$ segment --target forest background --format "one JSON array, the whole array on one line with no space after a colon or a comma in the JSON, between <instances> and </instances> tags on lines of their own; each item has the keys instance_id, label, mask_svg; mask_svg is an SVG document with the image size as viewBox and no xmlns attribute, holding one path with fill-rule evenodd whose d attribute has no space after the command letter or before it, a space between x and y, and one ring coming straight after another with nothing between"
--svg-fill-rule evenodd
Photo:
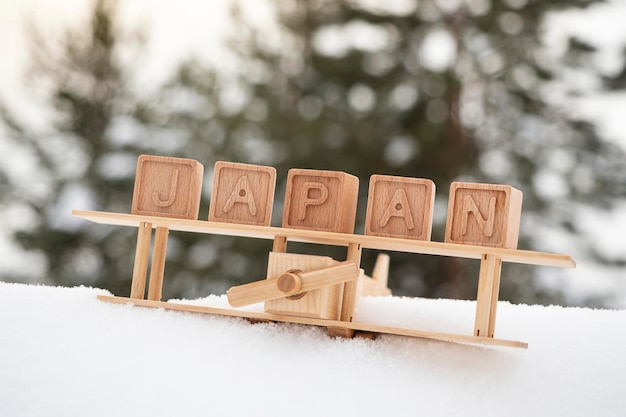
<instances>
[{"instance_id":1,"label":"forest background","mask_svg":"<svg viewBox=\"0 0 626 417\"><path fill-rule=\"evenodd\" d=\"M93 225L70 217L71 208L129 212L137 156L142 153L195 158L206 166L200 219L207 218L214 161L225 160L276 166L279 175L272 225L280 225L287 170L294 167L346 171L361 179L356 231L362 234L369 175L378 174L431 178L437 186L433 240L443 240L449 184L458 180L510 184L525 192L519 248L569 253L580 262L576 271L506 266L500 298L514 302L622 308L626 306L626 244L626 140L619 114L626 85L624 6L617 2L570 0L447 0L210 2L211 6L193 2L117 2L101 0L78 7L32 2L28 8L0 2L2 42L0 105L0 280L66 286L89 285L127 296L130 286L136 230ZM270 244L256 240L180 234L170 236L163 298L193 298L226 291L229 286L263 278ZM476 262L450 258L393 253L390 285L396 295L474 299L476 294ZM290 245L290 251L320 253L319 247ZM363 265L369 271L377 253L365 251ZM329 247L326 253L340 259L343 255Z\"/></svg>"}]
</instances>

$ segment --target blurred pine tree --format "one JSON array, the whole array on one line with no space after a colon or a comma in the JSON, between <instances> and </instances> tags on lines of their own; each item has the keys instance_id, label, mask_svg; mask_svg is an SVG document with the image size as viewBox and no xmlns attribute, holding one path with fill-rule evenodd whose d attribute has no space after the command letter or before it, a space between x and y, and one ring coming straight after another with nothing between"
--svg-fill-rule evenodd
<instances>
[{"instance_id":1,"label":"blurred pine tree","mask_svg":"<svg viewBox=\"0 0 626 417\"><path fill-rule=\"evenodd\" d=\"M63 225L56 222L59 207L76 193L87 195L93 209L129 212L136 157L141 152L194 158L204 163L207 174L200 219L206 218L210 172L215 160L228 160L276 166L279 174L273 224L279 225L287 170L292 167L338 170L360 176L361 184L357 231L362 233L369 176L375 173L430 178L438 185L434 240L442 240L449 182L463 180L512 184L525 192L521 247L546 249L541 230L557 230L574 240L580 235L574 215L579 204L606 206L624 193L624 155L618 148L599 138L590 124L572 119L559 108L563 98L578 91L559 82L565 68L585 69L590 46L573 39L566 54L555 58L546 54L541 41L543 18L551 11L569 7L585 7L594 1L568 0L443 1L433 0L382 3L344 0L278 1L271 3L277 19L272 28L256 26L243 7L234 8L234 23L238 29L231 43L241 69L228 77L193 60L185 63L157 97L139 98L129 88L128 71L119 61L119 49L127 42L114 24L115 12L111 2L97 1L89 32L69 32L58 55L39 47L33 73L45 79L51 91L49 104L56 114L50 134L33 134L3 105L2 117L13 136L34 149L50 183L45 197L31 198L23 194L39 218L39 228L18 234L25 247L44 251L49 261L48 277L55 283L67 285L87 284L106 288L121 296L129 292L135 231L84 224ZM164 297L193 297L224 292L229 286L262 278L270 243L256 240L172 234L169 245ZM397 295L475 298L477 262L427 256L392 254L391 285ZM513 265L502 283L501 299L530 303L568 303L558 291L547 292L534 284L533 270ZM289 251L321 253L319 247L292 245ZM376 253L364 252L364 268L371 269ZM340 259L343 252L330 248L323 251ZM63 166L84 167L67 173Z\"/></svg>"},{"instance_id":2,"label":"blurred pine tree","mask_svg":"<svg viewBox=\"0 0 626 417\"><path fill-rule=\"evenodd\" d=\"M433 239L442 241L449 182L460 180L511 184L524 191L524 220L520 248L557 250L544 242L545 231L556 231L581 244L579 225L574 218L580 206L608 207L615 198L623 196L624 154L618 147L598 137L593 126L562 112L564 97L578 94L577 86L562 84L565 70L593 71L588 59L594 48L574 38L562 56L550 56L542 43L544 17L553 10L591 5L590 1L436 1L376 3L371 1L272 1L277 26L269 28L255 25L254 16L246 17L244 5L233 10L238 31L231 44L241 63L236 85L242 98L235 108L224 106L208 124L218 123L224 138L215 157L277 166L280 184L291 166L348 171L362 178L357 230L362 230L369 175L376 173L434 179L438 191ZM442 297L474 298L476 262L445 258L392 254L391 286L396 294ZM533 281L536 270L512 265L502 288L502 298L520 302L535 303L568 302L558 290L544 291ZM184 79L192 87L207 78L206 69L189 62ZM365 253L364 266L370 268L376 253ZM600 301L589 299L589 305Z\"/></svg>"}]
</instances>

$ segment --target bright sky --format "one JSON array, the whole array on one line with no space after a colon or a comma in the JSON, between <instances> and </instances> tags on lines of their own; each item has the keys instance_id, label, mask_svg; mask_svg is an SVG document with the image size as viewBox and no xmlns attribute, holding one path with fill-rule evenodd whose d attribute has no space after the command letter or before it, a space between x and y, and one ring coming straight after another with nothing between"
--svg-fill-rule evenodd
<instances>
[{"instance_id":1,"label":"bright sky","mask_svg":"<svg viewBox=\"0 0 626 417\"><path fill-rule=\"evenodd\" d=\"M229 30L227 16L227 4L225 0L201 2L189 0L136 0L127 2L119 2L123 7L124 25L130 28L134 25L148 25L150 42L149 54L151 58L146 71L147 82L158 79L171 69L177 60L189 55L193 51L199 51L206 59L220 54L219 38ZM91 2L83 0L26 0L22 1L0 0L0 88L14 92L16 80L25 66L28 53L25 35L27 31L24 22L31 20L40 31L51 37L57 36L61 27L78 25L84 22L91 8Z\"/></svg>"},{"instance_id":2,"label":"bright sky","mask_svg":"<svg viewBox=\"0 0 626 417\"><path fill-rule=\"evenodd\" d=\"M234 64L228 60L220 41L223 34L236 29L229 25L227 14L229 0L196 1L192 0L132 0L121 2L125 24L129 27L139 24L148 24L150 28L149 62L140 64L145 68L142 79L149 84L164 77L178 60L194 52L208 60L228 68ZM28 52L24 23L31 18L40 31L54 37L62 26L79 24L87 16L92 2L83 0L0 0L0 92L14 100L22 100L17 90L16 82L25 66ZM577 34L599 46L601 50L596 56L597 65L607 72L614 72L622 63L622 46L626 38L626 0L609 0L604 4L596 5L586 10L575 11L553 18L548 27L547 41L557 50L563 46L567 36ZM613 97L607 106L598 105L596 96L592 102L579 103L577 110L601 121L604 133L626 144L626 140L622 136L622 117L623 97ZM263 2L246 2L246 9L258 21L265 23L269 21L268 11ZM407 5L407 1L384 2L386 8L389 4ZM368 5L379 0L367 0Z\"/></svg>"}]
</instances>

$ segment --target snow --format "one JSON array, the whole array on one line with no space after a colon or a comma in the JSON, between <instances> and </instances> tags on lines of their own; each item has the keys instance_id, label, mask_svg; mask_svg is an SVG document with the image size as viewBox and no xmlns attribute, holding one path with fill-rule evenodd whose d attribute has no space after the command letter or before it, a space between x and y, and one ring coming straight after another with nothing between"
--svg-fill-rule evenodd
<instances>
[{"instance_id":1,"label":"snow","mask_svg":"<svg viewBox=\"0 0 626 417\"><path fill-rule=\"evenodd\" d=\"M529 350L475 346L383 335L375 340L329 338L321 328L284 324L252 324L240 319L175 312L106 303L95 298L105 290L86 288L66 288L0 283L0 416L223 416L264 415L283 416L357 415L514 416L543 415L557 416L624 415L626 404L626 358L623 347L626 343L626 311L516 305L499 302L496 337L529 342ZM418 327L427 330L471 332L475 303L471 301L434 300L388 297L360 299L354 320ZM226 306L225 296L213 296L193 302L216 306Z\"/></svg>"}]
</instances>

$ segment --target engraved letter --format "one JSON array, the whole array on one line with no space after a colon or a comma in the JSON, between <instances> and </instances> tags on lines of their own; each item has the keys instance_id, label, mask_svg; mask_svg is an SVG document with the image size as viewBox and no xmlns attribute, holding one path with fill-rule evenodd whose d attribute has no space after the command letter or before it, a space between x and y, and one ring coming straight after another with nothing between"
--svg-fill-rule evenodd
<instances>
[{"instance_id":1,"label":"engraved letter","mask_svg":"<svg viewBox=\"0 0 626 417\"><path fill-rule=\"evenodd\" d=\"M412 215L409 209L409 202L405 190L401 188L396 190L379 223L381 228L387 225L391 217L402 217L405 221L408 230L413 230L415 227Z\"/></svg>"},{"instance_id":2,"label":"engraved letter","mask_svg":"<svg viewBox=\"0 0 626 417\"><path fill-rule=\"evenodd\" d=\"M469 213L472 212L476 219L485 236L490 237L494 234L494 228L496 204L496 197L491 197L489 201L489 214L487 220L483 217L476 203L472 197L468 195L466 195L463 201L462 217L461 221L462 225L462 235L466 235L468 232L468 223Z\"/></svg>"},{"instance_id":3,"label":"engraved letter","mask_svg":"<svg viewBox=\"0 0 626 417\"><path fill-rule=\"evenodd\" d=\"M253 194L250 188L247 176L244 175L239 178L235 187L233 191L227 201L223 209L223 212L226 213L230 212L236 203L240 203L248 205L249 212L251 216L256 216L257 212Z\"/></svg>"},{"instance_id":4,"label":"engraved letter","mask_svg":"<svg viewBox=\"0 0 626 417\"><path fill-rule=\"evenodd\" d=\"M152 195L152 202L158 207L167 207L173 204L175 200L176 196L176 190L178 179L179 172L178 169L174 169L170 184L170 188L167 200L162 200L159 195L159 191L154 191Z\"/></svg>"},{"instance_id":5,"label":"engraved letter","mask_svg":"<svg viewBox=\"0 0 626 417\"><path fill-rule=\"evenodd\" d=\"M324 203L328 198L329 192L327 186L322 183L318 182L305 182L302 187L300 191L300 200L303 202L300 208L298 218L300 221L305 220L306 216L306 210L309 205L320 205ZM309 192L316 189L319 193L318 197L312 195L314 194Z\"/></svg>"}]
</instances>

